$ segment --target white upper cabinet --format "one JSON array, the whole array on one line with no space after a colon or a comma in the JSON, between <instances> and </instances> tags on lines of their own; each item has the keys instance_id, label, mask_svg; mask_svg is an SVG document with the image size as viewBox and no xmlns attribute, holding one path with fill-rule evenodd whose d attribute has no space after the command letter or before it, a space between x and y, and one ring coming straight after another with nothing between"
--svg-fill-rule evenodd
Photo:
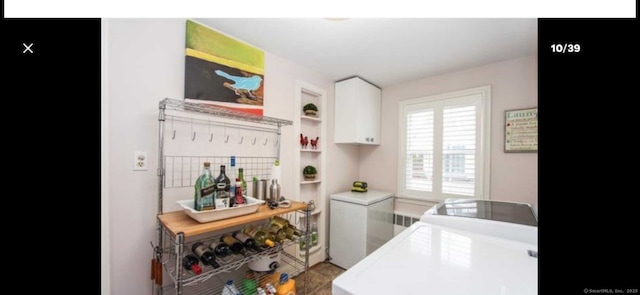
<instances>
[{"instance_id":1,"label":"white upper cabinet","mask_svg":"<svg viewBox=\"0 0 640 295\"><path fill-rule=\"evenodd\" d=\"M358 77L348 79L344 80L335 83L335 143L361 144L368 145L380 145L380 119L381 89L365 81Z\"/></svg>"}]
</instances>

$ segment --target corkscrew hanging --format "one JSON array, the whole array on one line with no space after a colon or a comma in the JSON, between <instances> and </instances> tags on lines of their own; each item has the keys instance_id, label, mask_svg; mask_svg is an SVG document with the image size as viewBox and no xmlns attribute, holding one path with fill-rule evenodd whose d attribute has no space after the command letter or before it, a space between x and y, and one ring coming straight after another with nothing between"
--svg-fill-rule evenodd
<instances>
[{"instance_id":1,"label":"corkscrew hanging","mask_svg":"<svg viewBox=\"0 0 640 295\"><path fill-rule=\"evenodd\" d=\"M211 131L211 123L209 120L208 128L209 134L210 132L210 137L209 142L212 142L213 138L213 133Z\"/></svg>"},{"instance_id":2,"label":"corkscrew hanging","mask_svg":"<svg viewBox=\"0 0 640 295\"><path fill-rule=\"evenodd\" d=\"M172 140L176 139L175 138L176 133L173 122L174 122L173 117L171 117L171 122L172 136Z\"/></svg>"},{"instance_id":3,"label":"corkscrew hanging","mask_svg":"<svg viewBox=\"0 0 640 295\"><path fill-rule=\"evenodd\" d=\"M191 129L192 137L192 141L195 141L196 133L197 132L193 131L193 119L191 119Z\"/></svg>"}]
</instances>

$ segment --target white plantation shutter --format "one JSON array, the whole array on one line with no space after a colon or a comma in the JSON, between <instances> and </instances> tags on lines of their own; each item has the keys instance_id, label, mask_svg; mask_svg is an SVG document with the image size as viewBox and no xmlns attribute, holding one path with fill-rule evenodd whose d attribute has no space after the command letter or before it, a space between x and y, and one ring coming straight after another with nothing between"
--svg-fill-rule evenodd
<instances>
[{"instance_id":1,"label":"white plantation shutter","mask_svg":"<svg viewBox=\"0 0 640 295\"><path fill-rule=\"evenodd\" d=\"M405 173L406 173L406 188L413 190L432 192L433 186L433 131L434 115L433 109L425 109L421 110L408 112L407 117L407 135Z\"/></svg>"},{"instance_id":2,"label":"white plantation shutter","mask_svg":"<svg viewBox=\"0 0 640 295\"><path fill-rule=\"evenodd\" d=\"M489 132L490 104L490 87L480 87L473 89L450 93L433 97L427 97L400 102L400 121L399 130L400 140L398 176L398 192L401 197L415 198L431 200L460 197L465 198L484 198L488 193Z\"/></svg>"},{"instance_id":3,"label":"white plantation shutter","mask_svg":"<svg viewBox=\"0 0 640 295\"><path fill-rule=\"evenodd\" d=\"M442 192L444 193L469 196L473 196L475 189L475 175L476 167L475 163L477 134L476 129L477 110L475 105L458 106L444 107L443 114L443 137L442 152L443 156L442 167Z\"/></svg>"}]
</instances>

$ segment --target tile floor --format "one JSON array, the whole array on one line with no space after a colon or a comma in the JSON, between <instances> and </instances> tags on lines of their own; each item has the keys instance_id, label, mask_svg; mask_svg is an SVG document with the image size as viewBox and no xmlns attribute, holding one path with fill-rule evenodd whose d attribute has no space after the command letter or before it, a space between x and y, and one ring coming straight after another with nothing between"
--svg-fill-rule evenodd
<instances>
[{"instance_id":1,"label":"tile floor","mask_svg":"<svg viewBox=\"0 0 640 295\"><path fill-rule=\"evenodd\" d=\"M307 295L331 295L332 280L342 274L345 270L328 262L321 262L309 268L307 272L299 275L294 278L296 283L296 294L300 295L304 295L305 275L309 275L309 285L307 289Z\"/></svg>"}]
</instances>

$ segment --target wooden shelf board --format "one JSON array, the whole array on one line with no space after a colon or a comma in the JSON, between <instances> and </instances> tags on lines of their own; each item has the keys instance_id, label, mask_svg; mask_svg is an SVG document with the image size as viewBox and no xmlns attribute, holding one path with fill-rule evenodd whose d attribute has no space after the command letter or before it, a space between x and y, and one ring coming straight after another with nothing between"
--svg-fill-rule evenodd
<instances>
[{"instance_id":1,"label":"wooden shelf board","mask_svg":"<svg viewBox=\"0 0 640 295\"><path fill-rule=\"evenodd\" d=\"M308 184L319 183L322 181L320 180L314 180L312 181L301 181L300 184Z\"/></svg>"},{"instance_id":2,"label":"wooden shelf board","mask_svg":"<svg viewBox=\"0 0 640 295\"><path fill-rule=\"evenodd\" d=\"M200 223L190 217L183 211L177 211L161 214L157 216L159 220L174 236L182 232L185 237L193 236L227 228L252 222L266 219L273 216L300 210L305 210L308 204L291 200L291 207L287 208L277 208L272 210L265 204L258 207L257 211L251 214L205 223Z\"/></svg>"},{"instance_id":3,"label":"wooden shelf board","mask_svg":"<svg viewBox=\"0 0 640 295\"><path fill-rule=\"evenodd\" d=\"M301 152L307 152L320 153L321 151L322 150L307 149L301 149Z\"/></svg>"},{"instance_id":4,"label":"wooden shelf board","mask_svg":"<svg viewBox=\"0 0 640 295\"><path fill-rule=\"evenodd\" d=\"M301 118L305 120L313 121L317 122L321 122L322 120L318 118L304 115L301 115Z\"/></svg>"}]
</instances>

